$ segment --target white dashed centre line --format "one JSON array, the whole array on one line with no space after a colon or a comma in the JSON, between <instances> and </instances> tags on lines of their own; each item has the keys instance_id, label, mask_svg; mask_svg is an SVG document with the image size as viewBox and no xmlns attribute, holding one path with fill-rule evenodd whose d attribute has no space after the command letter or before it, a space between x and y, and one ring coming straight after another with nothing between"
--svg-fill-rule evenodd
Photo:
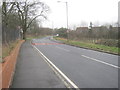
<instances>
[{"instance_id":1,"label":"white dashed centre line","mask_svg":"<svg viewBox=\"0 0 120 90\"><path fill-rule=\"evenodd\" d=\"M106 62L96 59L83 55L80 55L86 58L90 59L94 61L96 61L103 64L114 67L115 68L116 68L120 69L120 67L116 66L117 65L110 64Z\"/></svg>"}]
</instances>

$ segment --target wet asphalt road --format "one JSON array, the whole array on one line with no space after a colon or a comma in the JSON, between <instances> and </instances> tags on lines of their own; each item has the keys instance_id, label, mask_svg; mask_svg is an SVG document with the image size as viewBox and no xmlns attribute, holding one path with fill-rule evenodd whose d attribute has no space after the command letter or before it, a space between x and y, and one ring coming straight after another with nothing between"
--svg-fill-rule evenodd
<instances>
[{"instance_id":1,"label":"wet asphalt road","mask_svg":"<svg viewBox=\"0 0 120 90\"><path fill-rule=\"evenodd\" d=\"M34 88L62 88L66 88L64 84L53 71L43 59L32 46L29 41L28 41L24 43L21 47L18 58L15 72L13 80L11 87L11 89L14 88L33 88L33 89L34 90Z\"/></svg>"},{"instance_id":2,"label":"wet asphalt road","mask_svg":"<svg viewBox=\"0 0 120 90\"><path fill-rule=\"evenodd\" d=\"M75 47L63 44L59 44L60 43L56 42L55 42L50 39L52 37L47 37L40 39L36 39L32 40L32 43L36 43L36 45L35 46L48 58L66 75L80 88L118 88L118 56L116 55L109 54L101 52L85 49Z\"/></svg>"}]
</instances>

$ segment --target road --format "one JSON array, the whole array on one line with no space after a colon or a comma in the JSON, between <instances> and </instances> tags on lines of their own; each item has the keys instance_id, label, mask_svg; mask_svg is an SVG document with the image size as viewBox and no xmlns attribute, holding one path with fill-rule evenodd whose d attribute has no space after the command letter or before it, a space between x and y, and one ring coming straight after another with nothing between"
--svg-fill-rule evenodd
<instances>
[{"instance_id":1,"label":"road","mask_svg":"<svg viewBox=\"0 0 120 90\"><path fill-rule=\"evenodd\" d=\"M19 54L17 61L15 72L11 87L10 86L10 90L13 88L31 88L29 89L33 88L33 89L34 90L34 88L38 88L38 89L41 88L66 88L63 82L61 81L49 66L42 58L43 57L40 57L39 53L38 53L33 49L31 43L30 45L30 41L26 41L26 42L22 44ZM68 89L64 89L66 90Z\"/></svg>"},{"instance_id":2,"label":"road","mask_svg":"<svg viewBox=\"0 0 120 90\"><path fill-rule=\"evenodd\" d=\"M63 44L56 42L55 42L50 39L52 37L44 37L46 38L38 39L33 39L32 42L36 48L40 51L54 64L71 80L73 81L75 85L76 85L80 88L118 88L118 69L120 69L118 66L118 56L116 55L109 54L101 52L85 49L72 46Z\"/></svg>"}]
</instances>

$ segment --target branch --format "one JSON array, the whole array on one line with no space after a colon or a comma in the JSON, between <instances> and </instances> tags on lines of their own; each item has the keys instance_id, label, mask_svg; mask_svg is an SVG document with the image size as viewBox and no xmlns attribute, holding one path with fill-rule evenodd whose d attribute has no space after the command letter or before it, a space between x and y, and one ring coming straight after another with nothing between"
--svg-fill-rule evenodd
<instances>
[{"instance_id":1,"label":"branch","mask_svg":"<svg viewBox=\"0 0 120 90\"><path fill-rule=\"evenodd\" d=\"M28 29L31 24L37 17L42 16L41 14L37 16L32 19L28 25L27 27Z\"/></svg>"},{"instance_id":2,"label":"branch","mask_svg":"<svg viewBox=\"0 0 120 90\"><path fill-rule=\"evenodd\" d=\"M19 6L19 3L17 2L18 13L20 18L21 18L21 21L23 21L23 24L24 24L24 21L23 21L24 20L24 15L23 15L23 12L21 10ZM21 13L19 14L19 12ZM22 18L20 16L22 16ZM21 14L21 15L20 15Z\"/></svg>"},{"instance_id":3,"label":"branch","mask_svg":"<svg viewBox=\"0 0 120 90\"><path fill-rule=\"evenodd\" d=\"M21 26L23 24L22 21L22 19L20 13L18 11L18 14Z\"/></svg>"},{"instance_id":4,"label":"branch","mask_svg":"<svg viewBox=\"0 0 120 90\"><path fill-rule=\"evenodd\" d=\"M2 8L2 12L6 17L7 12L6 14L7 11L6 10L6 2L3 2Z\"/></svg>"},{"instance_id":5,"label":"branch","mask_svg":"<svg viewBox=\"0 0 120 90\"><path fill-rule=\"evenodd\" d=\"M15 4L15 2L11 2L10 4L12 4L12 5L8 11L7 12L7 7L6 2L3 2L2 8L2 12L4 15L8 15L12 10Z\"/></svg>"},{"instance_id":6,"label":"branch","mask_svg":"<svg viewBox=\"0 0 120 90\"><path fill-rule=\"evenodd\" d=\"M11 7L10 8L8 12L9 14L11 12L15 4L15 2L13 2Z\"/></svg>"},{"instance_id":7,"label":"branch","mask_svg":"<svg viewBox=\"0 0 120 90\"><path fill-rule=\"evenodd\" d=\"M43 11L41 11L40 15L38 15L31 20L27 27L27 30L31 24L37 17L42 16Z\"/></svg>"}]
</instances>

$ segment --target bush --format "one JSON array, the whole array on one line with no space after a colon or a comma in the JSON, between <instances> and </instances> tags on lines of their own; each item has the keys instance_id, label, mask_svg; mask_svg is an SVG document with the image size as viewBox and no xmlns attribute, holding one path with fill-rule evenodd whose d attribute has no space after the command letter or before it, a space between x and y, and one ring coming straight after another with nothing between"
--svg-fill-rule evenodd
<instances>
[{"instance_id":1,"label":"bush","mask_svg":"<svg viewBox=\"0 0 120 90\"><path fill-rule=\"evenodd\" d=\"M102 45L111 46L118 47L118 40L110 39L98 39L100 40L96 40L98 41L94 43L96 44L100 44Z\"/></svg>"}]
</instances>

